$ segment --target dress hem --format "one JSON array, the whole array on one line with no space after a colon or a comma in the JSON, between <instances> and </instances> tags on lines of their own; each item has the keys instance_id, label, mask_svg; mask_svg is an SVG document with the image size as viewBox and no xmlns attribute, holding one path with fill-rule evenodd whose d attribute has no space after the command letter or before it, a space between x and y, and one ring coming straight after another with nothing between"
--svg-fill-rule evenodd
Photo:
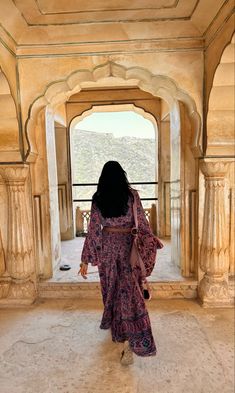
<instances>
[{"instance_id":1,"label":"dress hem","mask_svg":"<svg viewBox=\"0 0 235 393\"><path fill-rule=\"evenodd\" d=\"M149 353L144 354L136 353L132 348L132 352L136 354L138 356L143 357L147 357L156 356L157 354L157 350L154 351ZM117 340L117 339L112 338L112 341L116 343L124 343L126 341L130 342L129 341L128 337L125 337L127 338ZM104 330L108 330L112 328L110 327L106 327L100 326L100 329Z\"/></svg>"}]
</instances>

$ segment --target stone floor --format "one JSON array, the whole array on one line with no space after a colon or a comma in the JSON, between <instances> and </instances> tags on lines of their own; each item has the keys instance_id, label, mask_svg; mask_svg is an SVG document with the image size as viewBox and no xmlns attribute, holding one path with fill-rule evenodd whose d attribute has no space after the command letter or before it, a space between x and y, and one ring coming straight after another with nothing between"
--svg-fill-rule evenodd
<instances>
[{"instance_id":1,"label":"stone floor","mask_svg":"<svg viewBox=\"0 0 235 393\"><path fill-rule=\"evenodd\" d=\"M158 349L157 357L147 358L135 357L134 365L126 367L120 365L119 360L121 345L111 342L110 332L98 329L102 311L102 304L96 301L66 300L43 300L29 309L0 309L0 393L151 393L234 393L234 323L234 314L232 309L211 310L203 309L196 303L187 300L153 301L148 304L152 326Z\"/></svg>"},{"instance_id":2,"label":"stone floor","mask_svg":"<svg viewBox=\"0 0 235 393\"><path fill-rule=\"evenodd\" d=\"M77 275L79 267L79 263L81 262L81 255L82 247L84 242L84 238L78 237L72 240L62 242L62 255L61 262L55 267L53 277L50 281L63 282L79 282L84 281L82 277ZM163 239L164 248L158 251L157 258L157 262L151 277L150 281L154 282L161 281L183 281L184 279L181 275L178 267L174 265L171 261L171 244L169 239ZM96 267L89 267L89 273L88 278L90 282L95 282L99 281L98 271ZM71 270L67 271L63 271L59 270L61 264L71 264Z\"/></svg>"}]
</instances>

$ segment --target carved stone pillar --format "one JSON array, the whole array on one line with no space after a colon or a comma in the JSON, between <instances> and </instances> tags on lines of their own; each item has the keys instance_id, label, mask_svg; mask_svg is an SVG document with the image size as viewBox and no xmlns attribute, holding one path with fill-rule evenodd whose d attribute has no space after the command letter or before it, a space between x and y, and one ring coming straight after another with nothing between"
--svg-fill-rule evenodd
<instances>
[{"instance_id":1,"label":"carved stone pillar","mask_svg":"<svg viewBox=\"0 0 235 393\"><path fill-rule=\"evenodd\" d=\"M1 233L1 229L0 231L0 277L4 274L5 270L5 258L3 246Z\"/></svg>"},{"instance_id":2,"label":"carved stone pillar","mask_svg":"<svg viewBox=\"0 0 235 393\"><path fill-rule=\"evenodd\" d=\"M226 223L225 208L225 175L228 169L229 162L210 159L204 159L201 163L201 169L205 177L205 198L203 222L202 237L200 252L200 267L205 274L199 285L199 296L204 307L221 307L228 306L230 302L228 283L229 255L229 235Z\"/></svg>"},{"instance_id":3,"label":"carved stone pillar","mask_svg":"<svg viewBox=\"0 0 235 393\"><path fill-rule=\"evenodd\" d=\"M35 286L35 280L34 257L33 240L32 219L30 219L31 209L26 192L26 179L29 173L29 166L21 164L3 167L0 168L0 172L6 184L8 196L8 228L7 239L6 262L6 272L11 281L8 293L6 295L8 303L19 303L26 304L30 303L34 300L36 295Z\"/></svg>"}]
</instances>

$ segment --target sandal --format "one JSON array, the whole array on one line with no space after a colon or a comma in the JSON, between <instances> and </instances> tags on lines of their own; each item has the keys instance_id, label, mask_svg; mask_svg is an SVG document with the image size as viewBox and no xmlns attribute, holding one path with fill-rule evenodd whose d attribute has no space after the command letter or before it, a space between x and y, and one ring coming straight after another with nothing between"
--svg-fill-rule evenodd
<instances>
[{"instance_id":1,"label":"sandal","mask_svg":"<svg viewBox=\"0 0 235 393\"><path fill-rule=\"evenodd\" d=\"M133 357L133 353L129 345L129 343L125 344L124 345L124 349L121 354L121 358L120 360L121 364L125 366L133 364L134 360Z\"/></svg>"}]
</instances>

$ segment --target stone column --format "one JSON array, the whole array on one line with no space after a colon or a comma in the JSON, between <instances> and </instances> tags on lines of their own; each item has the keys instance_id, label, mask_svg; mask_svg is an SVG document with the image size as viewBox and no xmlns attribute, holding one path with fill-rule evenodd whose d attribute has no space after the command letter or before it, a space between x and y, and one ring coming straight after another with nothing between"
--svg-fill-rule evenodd
<instances>
[{"instance_id":1,"label":"stone column","mask_svg":"<svg viewBox=\"0 0 235 393\"><path fill-rule=\"evenodd\" d=\"M152 230L155 235L157 235L157 215L156 204L151 204L150 213L150 225Z\"/></svg>"},{"instance_id":2,"label":"stone column","mask_svg":"<svg viewBox=\"0 0 235 393\"><path fill-rule=\"evenodd\" d=\"M33 238L32 217L30 220L31 208L27 197L26 188L26 180L29 173L29 166L22 164L3 167L0 168L0 172L6 184L8 196L8 228L7 239L6 262L6 271L11 281L7 297L8 303L30 304L35 298L36 294L35 287L34 250L33 243Z\"/></svg>"},{"instance_id":3,"label":"stone column","mask_svg":"<svg viewBox=\"0 0 235 393\"><path fill-rule=\"evenodd\" d=\"M205 177L205 197L203 223L202 234L202 239L200 251L200 267L205 274L199 285L198 293L204 307L221 307L228 306L230 302L228 283L229 255L229 237L228 228L226 224L225 207L225 175L228 169L229 162L210 159L204 159L201 163L201 169Z\"/></svg>"},{"instance_id":4,"label":"stone column","mask_svg":"<svg viewBox=\"0 0 235 393\"><path fill-rule=\"evenodd\" d=\"M5 258L3 246L1 233L1 229L0 232L0 278L5 272Z\"/></svg>"}]
</instances>

